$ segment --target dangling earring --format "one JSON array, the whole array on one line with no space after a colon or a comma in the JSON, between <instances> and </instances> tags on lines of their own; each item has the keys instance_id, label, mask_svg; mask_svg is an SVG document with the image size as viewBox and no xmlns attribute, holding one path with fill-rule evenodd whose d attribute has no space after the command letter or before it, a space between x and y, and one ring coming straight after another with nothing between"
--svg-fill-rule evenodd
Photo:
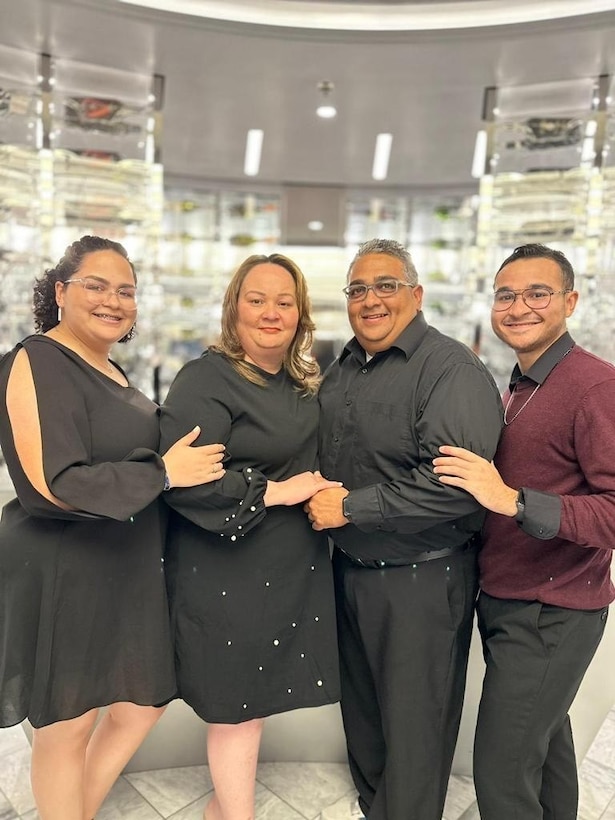
<instances>
[{"instance_id":1,"label":"dangling earring","mask_svg":"<svg viewBox=\"0 0 615 820\"><path fill-rule=\"evenodd\" d=\"M57 320L60 324L62 317L61 307L59 306L58 306L57 311Z\"/></svg>"}]
</instances>

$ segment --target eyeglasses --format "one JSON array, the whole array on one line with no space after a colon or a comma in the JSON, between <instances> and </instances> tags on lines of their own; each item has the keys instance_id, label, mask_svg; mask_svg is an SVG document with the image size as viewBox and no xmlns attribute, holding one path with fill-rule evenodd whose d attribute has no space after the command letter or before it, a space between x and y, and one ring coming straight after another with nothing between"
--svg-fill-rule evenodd
<instances>
[{"instance_id":1,"label":"eyeglasses","mask_svg":"<svg viewBox=\"0 0 615 820\"><path fill-rule=\"evenodd\" d=\"M416 287L416 285L396 279L382 279L370 285L359 283L353 283L343 288L343 292L346 296L347 300L351 302L356 302L364 300L367 296L368 291L372 290L377 297L386 298L396 294L400 286L409 287Z\"/></svg>"},{"instance_id":2,"label":"eyeglasses","mask_svg":"<svg viewBox=\"0 0 615 820\"><path fill-rule=\"evenodd\" d=\"M515 302L519 295L527 307L534 310L545 310L549 305L553 295L569 293L570 289L556 291L552 291L545 287L533 287L517 291L505 289L496 292L493 296L493 310L497 312L507 311Z\"/></svg>"},{"instance_id":3,"label":"eyeglasses","mask_svg":"<svg viewBox=\"0 0 615 820\"><path fill-rule=\"evenodd\" d=\"M117 296L119 303L123 310L137 310L137 291L136 287L126 285L116 289L111 288L109 284L92 277L68 279L63 284L79 283L82 287L88 301L93 305L99 305L105 302L113 295Z\"/></svg>"}]
</instances>

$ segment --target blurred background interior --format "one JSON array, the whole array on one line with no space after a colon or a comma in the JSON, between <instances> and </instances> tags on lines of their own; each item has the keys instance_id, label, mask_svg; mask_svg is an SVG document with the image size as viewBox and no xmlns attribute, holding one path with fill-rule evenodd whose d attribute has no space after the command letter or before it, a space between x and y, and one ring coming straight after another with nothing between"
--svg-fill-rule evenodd
<instances>
[{"instance_id":1,"label":"blurred background interior","mask_svg":"<svg viewBox=\"0 0 615 820\"><path fill-rule=\"evenodd\" d=\"M30 298L33 277L58 258L67 243L87 232L123 241L138 266L140 291L139 344L117 352L140 388L160 400L179 366L217 336L221 297L233 268L247 255L280 249L298 261L308 277L318 329L315 354L326 365L349 335L341 289L348 262L360 242L376 236L394 238L410 247L425 288L427 319L476 349L504 385L512 358L493 338L489 326L489 295L494 271L513 246L537 240L564 249L576 266L582 298L571 326L576 340L608 359L614 358L615 306L613 239L615 232L615 2L563 0L546 4L531 2L314 2L310 0L134 0L7 0L0 4L0 353L31 331Z\"/></svg>"},{"instance_id":2,"label":"blurred background interior","mask_svg":"<svg viewBox=\"0 0 615 820\"><path fill-rule=\"evenodd\" d=\"M30 304L33 278L58 259L67 244L87 232L121 240L138 268L140 300L138 344L118 347L115 354L140 388L159 401L180 365L217 337L222 294L233 270L248 254L281 251L298 261L309 282L317 328L315 353L324 367L337 354L350 334L342 292L347 266L359 243L377 236L396 239L410 248L426 291L426 319L479 352L503 388L514 359L492 336L489 323L491 281L500 262L518 244L537 240L565 251L576 268L581 299L569 326L576 341L612 362L615 357L615 3L602 0L516 0L377 2L294 0L1 0L0 5L0 355L32 330ZM591 738L613 702L613 664L596 685L601 697L600 716L584 714ZM462 736L465 771L471 744L471 728ZM337 723L334 760L344 756ZM0 489L10 493L7 475L1 474ZM144 768L165 764L149 757Z\"/></svg>"}]
</instances>

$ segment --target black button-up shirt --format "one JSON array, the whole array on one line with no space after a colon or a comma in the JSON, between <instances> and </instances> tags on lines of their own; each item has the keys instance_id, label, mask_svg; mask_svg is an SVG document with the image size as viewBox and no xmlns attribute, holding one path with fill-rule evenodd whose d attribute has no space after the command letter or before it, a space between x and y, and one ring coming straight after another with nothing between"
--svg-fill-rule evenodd
<instances>
[{"instance_id":1,"label":"black button-up shirt","mask_svg":"<svg viewBox=\"0 0 615 820\"><path fill-rule=\"evenodd\" d=\"M443 443L464 447L490 460L494 455L502 424L502 406L498 388L484 365L466 346L429 327L420 311L389 349L366 361L365 352L354 337L345 347L340 357L329 367L321 387L320 457L321 471L328 479L341 480L350 493L345 504L353 523L331 531L335 543L356 558L398 563L411 562L413 553L460 545L480 529L485 513L470 493L442 484L434 473L432 462Z\"/></svg>"}]
</instances>

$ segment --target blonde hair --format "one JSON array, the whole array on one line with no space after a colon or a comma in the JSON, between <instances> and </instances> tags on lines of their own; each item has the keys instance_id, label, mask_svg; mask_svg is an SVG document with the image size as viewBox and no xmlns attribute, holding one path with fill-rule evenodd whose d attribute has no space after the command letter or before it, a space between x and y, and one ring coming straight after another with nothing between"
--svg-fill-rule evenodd
<instances>
[{"instance_id":1,"label":"blonde hair","mask_svg":"<svg viewBox=\"0 0 615 820\"><path fill-rule=\"evenodd\" d=\"M268 263L277 265L289 272L295 284L297 305L299 315L296 333L283 359L283 367L294 382L307 395L315 394L318 388L320 372L319 364L310 354L315 326L310 313L311 307L305 279L300 269L290 258L277 253L269 255L252 255L242 262L234 274L228 286L223 300L220 337L218 343L211 348L229 358L237 371L247 380L264 387L267 383L265 379L244 361L245 353L237 333L238 305L240 290L247 275L255 266Z\"/></svg>"}]
</instances>

